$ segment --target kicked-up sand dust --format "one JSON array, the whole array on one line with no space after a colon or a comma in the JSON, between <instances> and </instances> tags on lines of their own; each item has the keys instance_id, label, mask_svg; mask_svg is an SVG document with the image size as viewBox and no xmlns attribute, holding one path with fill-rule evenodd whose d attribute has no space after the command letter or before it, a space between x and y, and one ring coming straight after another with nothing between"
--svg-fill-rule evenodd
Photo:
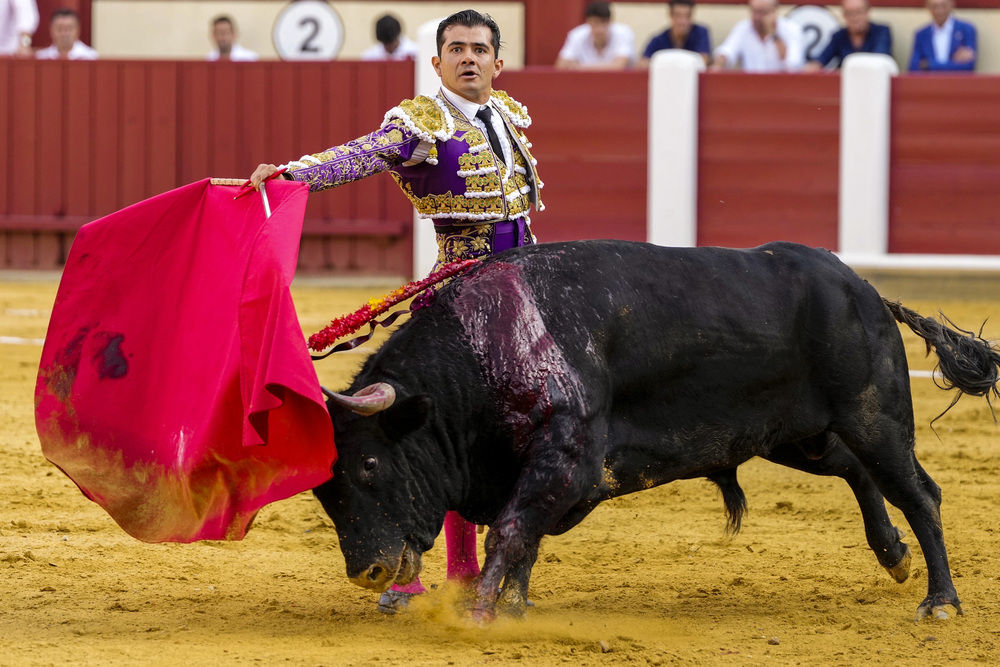
<instances>
[{"instance_id":1,"label":"kicked-up sand dust","mask_svg":"<svg viewBox=\"0 0 1000 667\"><path fill-rule=\"evenodd\" d=\"M145 544L132 539L42 456L33 425L33 390L39 356L56 282L0 282L0 517L0 665L249 665L695 664L760 665L993 663L1000 654L1000 433L985 401L966 396L930 430L929 423L952 399L926 378L913 378L918 458L944 491L943 518L955 582L967 615L914 623L915 609L926 593L926 570L917 541L907 537L915 557L909 582L895 584L866 546L859 510L846 484L755 460L739 469L751 510L738 537L725 539L722 503L713 484L703 480L678 482L606 503L568 534L544 539L529 593L535 605L524 619L502 618L485 628L470 624L461 612L460 593L444 583L443 545L426 554L423 582L437 588L404 612L390 617L377 612L374 595L348 583L332 524L308 492L265 508L242 543ZM960 326L976 328L988 317L985 336L1000 339L1000 301L981 288L962 300L960 280L955 290L935 296L922 289L903 303L928 316L941 309ZM396 285L367 288L295 287L294 294L306 334ZM364 354L337 354L317 366L324 385L344 389ZM911 369L931 369L920 339L905 331ZM912 534L898 510L890 509L895 524Z\"/></svg>"}]
</instances>

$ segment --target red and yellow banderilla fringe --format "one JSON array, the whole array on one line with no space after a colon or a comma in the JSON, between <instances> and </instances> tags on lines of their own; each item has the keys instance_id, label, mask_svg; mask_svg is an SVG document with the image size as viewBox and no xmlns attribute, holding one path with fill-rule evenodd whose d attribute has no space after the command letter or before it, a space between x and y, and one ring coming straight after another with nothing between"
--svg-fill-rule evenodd
<instances>
[{"instance_id":1,"label":"red and yellow banderilla fringe","mask_svg":"<svg viewBox=\"0 0 1000 667\"><path fill-rule=\"evenodd\" d=\"M314 352L320 352L332 346L338 339L356 332L366 324L371 323L371 332L366 336L339 345L328 353L314 359L322 358L333 352L345 349L350 349L370 339L377 324L389 325L401 314L408 311L399 311L381 323L375 319L393 306L412 297L445 280L466 270L476 264L479 260L461 260L448 263L421 280L410 282L388 294L370 300L357 311L334 319L330 324L308 338L307 347ZM411 311L428 304L422 303L411 306Z\"/></svg>"}]
</instances>

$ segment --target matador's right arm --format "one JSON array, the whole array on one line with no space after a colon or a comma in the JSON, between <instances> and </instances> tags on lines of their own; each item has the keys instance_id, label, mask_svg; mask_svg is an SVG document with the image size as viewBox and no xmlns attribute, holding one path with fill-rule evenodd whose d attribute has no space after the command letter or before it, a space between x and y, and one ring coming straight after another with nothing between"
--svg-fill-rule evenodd
<instances>
[{"instance_id":1,"label":"matador's right arm","mask_svg":"<svg viewBox=\"0 0 1000 667\"><path fill-rule=\"evenodd\" d=\"M421 142L419 138L403 131L394 123L390 123L376 131L339 146L335 146L317 154L307 155L286 165L287 173L295 180L308 183L311 192L335 187L386 171L394 166L408 162Z\"/></svg>"},{"instance_id":2,"label":"matador's right arm","mask_svg":"<svg viewBox=\"0 0 1000 667\"><path fill-rule=\"evenodd\" d=\"M425 161L431 164L436 163L435 142L450 139L454 132L454 123L444 104L435 98L421 97L414 100L405 100L387 113L380 129L352 141L316 154L304 156L285 165L288 175L295 180L308 183L311 191L315 191L335 187L383 172L397 166L412 166Z\"/></svg>"}]
</instances>

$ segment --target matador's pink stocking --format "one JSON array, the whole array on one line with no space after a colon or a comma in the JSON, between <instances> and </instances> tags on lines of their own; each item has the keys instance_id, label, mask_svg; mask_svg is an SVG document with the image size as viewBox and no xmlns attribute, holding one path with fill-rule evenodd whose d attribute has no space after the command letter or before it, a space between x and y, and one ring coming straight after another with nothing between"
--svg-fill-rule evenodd
<instances>
[{"instance_id":1,"label":"matador's pink stocking","mask_svg":"<svg viewBox=\"0 0 1000 667\"><path fill-rule=\"evenodd\" d=\"M477 546L476 525L465 520L456 512L452 511L446 513L444 525L447 553L447 579L451 580L455 579L468 581L478 576L480 569L477 554Z\"/></svg>"},{"instance_id":2,"label":"matador's pink stocking","mask_svg":"<svg viewBox=\"0 0 1000 667\"><path fill-rule=\"evenodd\" d=\"M421 594L426 592L426 588L422 586L422 585L418 576L411 583L404 585L393 585L390 590L410 594Z\"/></svg>"}]
</instances>

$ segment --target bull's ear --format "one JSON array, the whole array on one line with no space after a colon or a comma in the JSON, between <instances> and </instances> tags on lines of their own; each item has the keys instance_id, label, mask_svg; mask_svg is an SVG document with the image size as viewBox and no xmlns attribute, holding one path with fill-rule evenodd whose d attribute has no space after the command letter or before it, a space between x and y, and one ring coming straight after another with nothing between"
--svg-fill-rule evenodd
<instances>
[{"instance_id":1,"label":"bull's ear","mask_svg":"<svg viewBox=\"0 0 1000 667\"><path fill-rule=\"evenodd\" d=\"M423 426L427 421L432 409L432 400L427 394L418 394L397 402L387 409L378 413L379 423L383 430L390 439L398 440Z\"/></svg>"}]
</instances>

